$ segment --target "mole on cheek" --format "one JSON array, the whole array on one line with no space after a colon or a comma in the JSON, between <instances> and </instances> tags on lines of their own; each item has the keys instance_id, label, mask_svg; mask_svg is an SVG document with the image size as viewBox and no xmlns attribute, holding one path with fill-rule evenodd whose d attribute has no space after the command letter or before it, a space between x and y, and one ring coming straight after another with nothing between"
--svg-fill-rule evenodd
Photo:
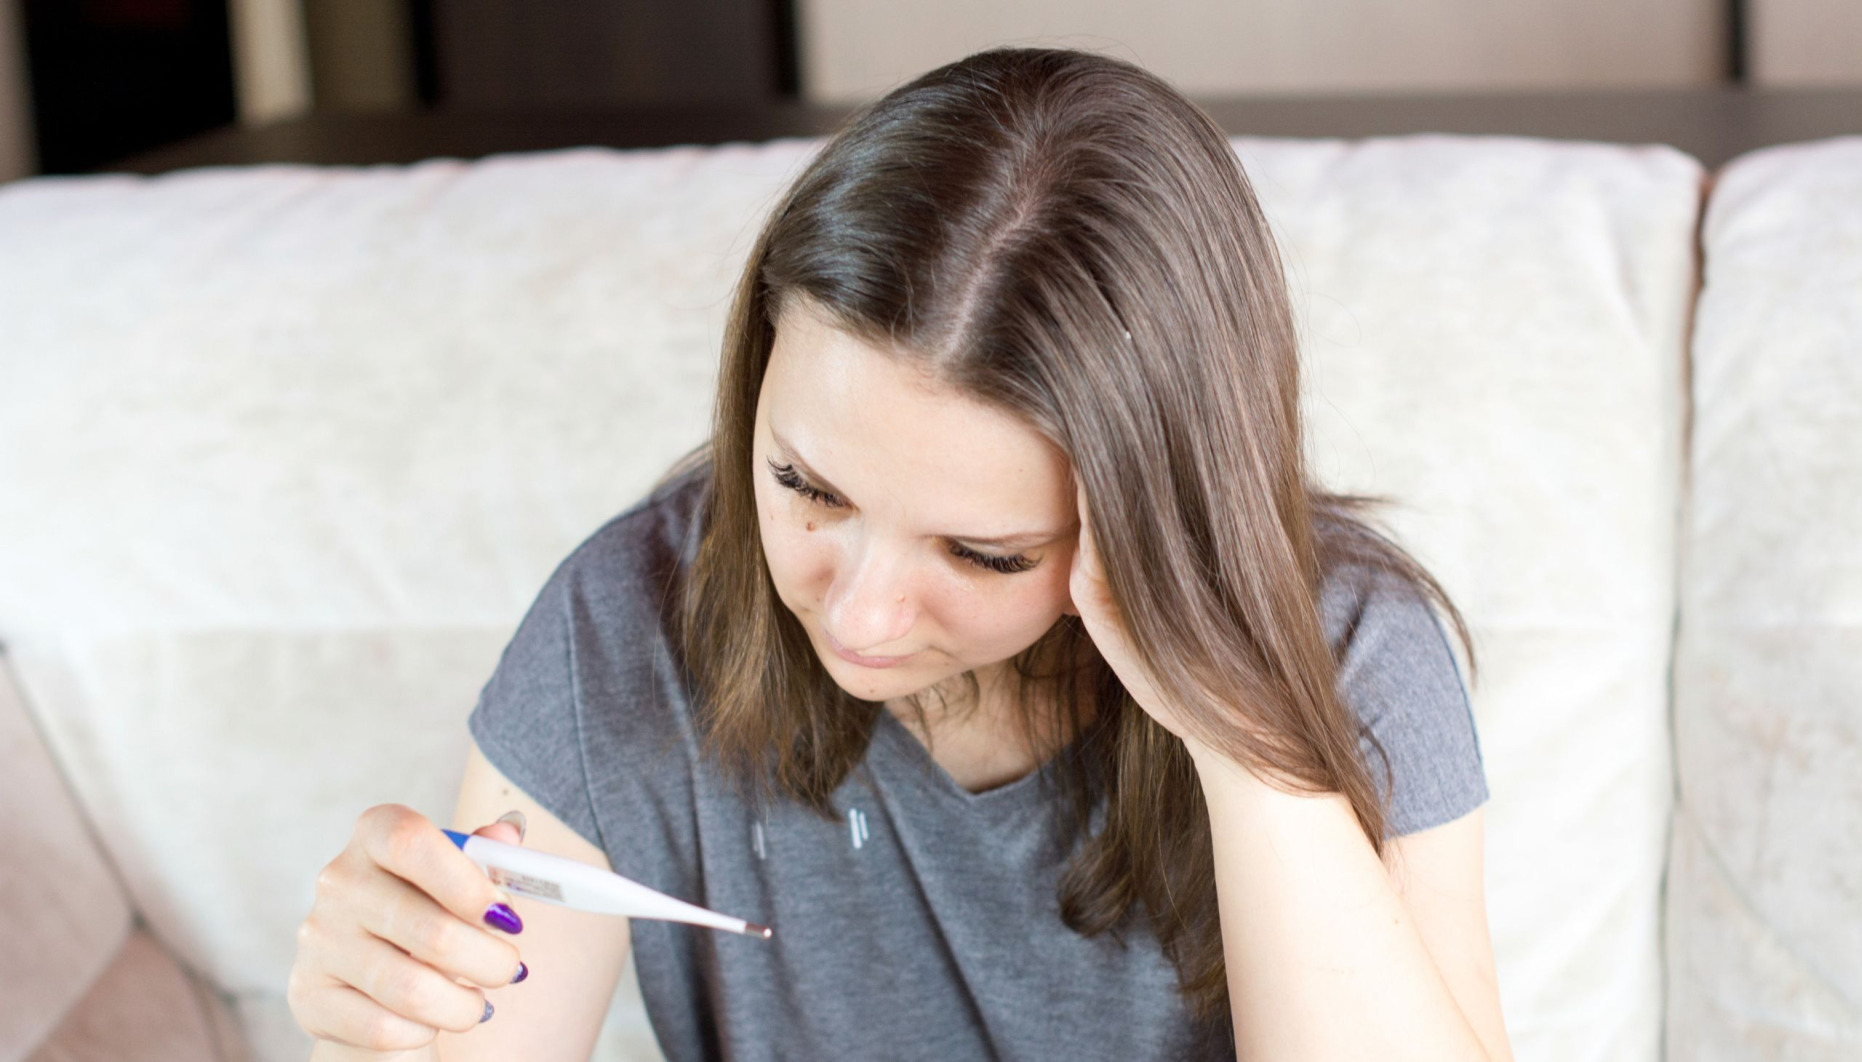
<instances>
[{"instance_id":1,"label":"mole on cheek","mask_svg":"<svg viewBox=\"0 0 1862 1062\"><path fill-rule=\"evenodd\" d=\"M815 530L815 524L811 521L806 523L806 529L811 532Z\"/></svg>"}]
</instances>

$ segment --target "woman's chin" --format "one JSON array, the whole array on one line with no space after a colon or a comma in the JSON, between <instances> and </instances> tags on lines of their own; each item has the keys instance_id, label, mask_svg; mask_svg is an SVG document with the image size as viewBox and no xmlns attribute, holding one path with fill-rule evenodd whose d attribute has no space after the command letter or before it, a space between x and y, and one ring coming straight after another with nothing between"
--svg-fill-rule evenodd
<instances>
[{"instance_id":1,"label":"woman's chin","mask_svg":"<svg viewBox=\"0 0 1862 1062\"><path fill-rule=\"evenodd\" d=\"M889 668L878 669L863 667L840 659L829 649L818 654L826 670L837 686L856 699L876 703L900 700L924 693L950 677L947 673L929 671L923 667L907 663Z\"/></svg>"},{"instance_id":2,"label":"woman's chin","mask_svg":"<svg viewBox=\"0 0 1862 1062\"><path fill-rule=\"evenodd\" d=\"M878 702L908 696L929 684L915 674L916 670L909 665L883 669L875 669L853 664L834 656L831 652L820 655L824 666L837 685L849 694L859 699Z\"/></svg>"}]
</instances>

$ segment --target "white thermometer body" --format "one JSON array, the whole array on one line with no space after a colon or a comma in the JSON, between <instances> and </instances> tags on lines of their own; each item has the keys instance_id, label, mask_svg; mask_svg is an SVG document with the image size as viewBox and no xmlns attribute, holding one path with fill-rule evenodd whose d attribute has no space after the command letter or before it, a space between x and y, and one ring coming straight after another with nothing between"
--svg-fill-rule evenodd
<instances>
[{"instance_id":1,"label":"white thermometer body","mask_svg":"<svg viewBox=\"0 0 1862 1062\"><path fill-rule=\"evenodd\" d=\"M728 916L677 899L622 876L583 863L478 836L445 829L445 834L495 883L513 893L544 902L591 912L692 924L768 939L774 935L770 928Z\"/></svg>"}]
</instances>

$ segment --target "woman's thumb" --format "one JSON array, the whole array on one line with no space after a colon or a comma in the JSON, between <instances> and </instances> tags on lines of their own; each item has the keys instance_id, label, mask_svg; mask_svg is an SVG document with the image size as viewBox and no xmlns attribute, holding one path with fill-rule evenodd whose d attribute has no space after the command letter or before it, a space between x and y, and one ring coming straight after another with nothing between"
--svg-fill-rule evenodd
<instances>
[{"instance_id":1,"label":"woman's thumb","mask_svg":"<svg viewBox=\"0 0 1862 1062\"><path fill-rule=\"evenodd\" d=\"M511 844L522 844L524 839L526 824L525 816L520 810L509 811L493 823L473 831L473 835L481 836Z\"/></svg>"}]
</instances>

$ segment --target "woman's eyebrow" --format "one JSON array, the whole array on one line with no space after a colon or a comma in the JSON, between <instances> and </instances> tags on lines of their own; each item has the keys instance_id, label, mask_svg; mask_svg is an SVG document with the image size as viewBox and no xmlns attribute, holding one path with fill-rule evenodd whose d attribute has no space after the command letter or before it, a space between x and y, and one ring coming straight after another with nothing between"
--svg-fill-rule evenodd
<instances>
[{"instance_id":1,"label":"woman's eyebrow","mask_svg":"<svg viewBox=\"0 0 1862 1062\"><path fill-rule=\"evenodd\" d=\"M1068 530L1057 532L1028 532L998 536L977 536L958 534L947 534L936 536L972 544L988 545L1006 549L1024 548L1044 544L1062 537ZM771 437L787 459L802 470L817 488L837 495L851 504L845 493L813 469L794 446L772 427Z\"/></svg>"}]
</instances>

